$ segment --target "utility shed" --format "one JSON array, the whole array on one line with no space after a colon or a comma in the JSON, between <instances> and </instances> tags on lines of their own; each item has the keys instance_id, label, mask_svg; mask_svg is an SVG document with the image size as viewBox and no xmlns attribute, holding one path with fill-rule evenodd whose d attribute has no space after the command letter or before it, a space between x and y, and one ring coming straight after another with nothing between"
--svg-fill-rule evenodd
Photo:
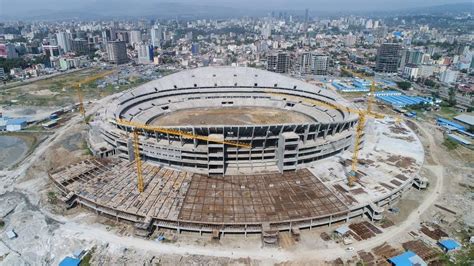
<instances>
[{"instance_id":1,"label":"utility shed","mask_svg":"<svg viewBox=\"0 0 474 266\"><path fill-rule=\"evenodd\" d=\"M438 245L444 250L442 251L448 252L456 250L460 248L461 246L458 242L452 239L446 239L438 242Z\"/></svg>"},{"instance_id":2,"label":"utility shed","mask_svg":"<svg viewBox=\"0 0 474 266\"><path fill-rule=\"evenodd\" d=\"M338 235L343 236L350 231L349 227L346 225L340 227L336 229L335 230L335 231Z\"/></svg>"},{"instance_id":3,"label":"utility shed","mask_svg":"<svg viewBox=\"0 0 474 266\"><path fill-rule=\"evenodd\" d=\"M26 127L27 123L26 119L20 118L14 118L16 119L11 119L7 120L6 129L6 131L17 131L21 130Z\"/></svg>"},{"instance_id":4,"label":"utility shed","mask_svg":"<svg viewBox=\"0 0 474 266\"><path fill-rule=\"evenodd\" d=\"M15 230L10 230L6 232L6 234L9 239L13 239L17 237L17 234L13 231Z\"/></svg>"},{"instance_id":5,"label":"utility shed","mask_svg":"<svg viewBox=\"0 0 474 266\"><path fill-rule=\"evenodd\" d=\"M392 265L399 266L410 266L414 265L421 266L427 266L427 263L420 257L415 253L412 251L407 251L399 255L388 259L388 260Z\"/></svg>"}]
</instances>

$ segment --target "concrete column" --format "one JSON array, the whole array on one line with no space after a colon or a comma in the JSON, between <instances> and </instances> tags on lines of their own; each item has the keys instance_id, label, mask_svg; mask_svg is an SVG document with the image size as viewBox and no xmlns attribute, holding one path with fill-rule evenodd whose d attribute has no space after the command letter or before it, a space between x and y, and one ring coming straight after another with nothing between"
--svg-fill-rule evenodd
<instances>
[{"instance_id":1,"label":"concrete column","mask_svg":"<svg viewBox=\"0 0 474 266\"><path fill-rule=\"evenodd\" d=\"M303 142L305 145L307 141L310 128L310 126L311 125L307 124L305 126L304 135Z\"/></svg>"}]
</instances>

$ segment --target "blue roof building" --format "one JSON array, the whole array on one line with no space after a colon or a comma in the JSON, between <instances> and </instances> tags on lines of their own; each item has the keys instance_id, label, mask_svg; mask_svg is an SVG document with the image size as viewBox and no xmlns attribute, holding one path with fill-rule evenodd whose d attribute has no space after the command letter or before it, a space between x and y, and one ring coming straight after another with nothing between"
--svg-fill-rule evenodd
<instances>
[{"instance_id":1,"label":"blue roof building","mask_svg":"<svg viewBox=\"0 0 474 266\"><path fill-rule=\"evenodd\" d=\"M459 249L462 246L458 242L452 239L446 239L438 242L438 245L446 252L448 252Z\"/></svg>"},{"instance_id":2,"label":"blue roof building","mask_svg":"<svg viewBox=\"0 0 474 266\"><path fill-rule=\"evenodd\" d=\"M414 265L421 266L427 266L427 263L420 257L415 253L409 250L397 256L388 259L388 260L392 265L399 266L410 266Z\"/></svg>"},{"instance_id":3,"label":"blue roof building","mask_svg":"<svg viewBox=\"0 0 474 266\"><path fill-rule=\"evenodd\" d=\"M441 126L449 126L455 128L459 130L465 131L467 129L464 126L444 118L438 117L437 120L437 124Z\"/></svg>"},{"instance_id":4,"label":"blue roof building","mask_svg":"<svg viewBox=\"0 0 474 266\"><path fill-rule=\"evenodd\" d=\"M27 120L23 118L9 118L3 117L5 118L0 119L1 120L5 121L1 123L0 124L5 125L5 129L1 129L3 130L10 131L18 131L26 127L27 125Z\"/></svg>"},{"instance_id":5,"label":"blue roof building","mask_svg":"<svg viewBox=\"0 0 474 266\"><path fill-rule=\"evenodd\" d=\"M59 266L78 266L80 263L81 262L80 259L68 257L65 257L59 264Z\"/></svg>"},{"instance_id":6,"label":"blue roof building","mask_svg":"<svg viewBox=\"0 0 474 266\"><path fill-rule=\"evenodd\" d=\"M407 106L419 104L433 104L432 100L425 98L417 96L397 95L386 95L378 94L380 95L376 95L376 98L393 106L402 108Z\"/></svg>"},{"instance_id":7,"label":"blue roof building","mask_svg":"<svg viewBox=\"0 0 474 266\"><path fill-rule=\"evenodd\" d=\"M358 78L354 78L352 82L352 85L357 88L362 89L367 89L371 86L371 82L367 80Z\"/></svg>"},{"instance_id":8,"label":"blue roof building","mask_svg":"<svg viewBox=\"0 0 474 266\"><path fill-rule=\"evenodd\" d=\"M334 80L331 84L339 91L346 92L368 92L371 90L367 87L355 87L351 85L344 83L338 80Z\"/></svg>"}]
</instances>

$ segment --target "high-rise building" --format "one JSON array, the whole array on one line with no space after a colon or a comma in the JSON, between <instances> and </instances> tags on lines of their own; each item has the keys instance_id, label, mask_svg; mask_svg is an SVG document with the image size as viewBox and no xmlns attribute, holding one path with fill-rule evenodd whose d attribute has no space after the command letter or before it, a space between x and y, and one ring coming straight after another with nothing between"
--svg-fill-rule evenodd
<instances>
[{"instance_id":1,"label":"high-rise building","mask_svg":"<svg viewBox=\"0 0 474 266\"><path fill-rule=\"evenodd\" d=\"M43 45L42 50L43 50L43 54L45 55L49 58L58 56L62 53L60 53L60 48L58 46L54 45Z\"/></svg>"},{"instance_id":2,"label":"high-rise building","mask_svg":"<svg viewBox=\"0 0 474 266\"><path fill-rule=\"evenodd\" d=\"M129 43L130 39L129 38L129 32L127 31L117 31L116 34L117 38L116 39L117 41L121 41L127 43Z\"/></svg>"},{"instance_id":3,"label":"high-rise building","mask_svg":"<svg viewBox=\"0 0 474 266\"><path fill-rule=\"evenodd\" d=\"M347 35L346 34L344 41L345 46L347 47L351 47L355 45L357 39L356 36L351 33Z\"/></svg>"},{"instance_id":4,"label":"high-rise building","mask_svg":"<svg viewBox=\"0 0 474 266\"><path fill-rule=\"evenodd\" d=\"M56 37L58 45L63 51L64 52L66 53L71 51L71 41L70 34L66 32L58 32L57 34L56 32Z\"/></svg>"},{"instance_id":5,"label":"high-rise building","mask_svg":"<svg viewBox=\"0 0 474 266\"><path fill-rule=\"evenodd\" d=\"M327 75L328 61L328 56L319 54L313 54L312 59L312 73L316 75Z\"/></svg>"},{"instance_id":6,"label":"high-rise building","mask_svg":"<svg viewBox=\"0 0 474 266\"><path fill-rule=\"evenodd\" d=\"M400 52L401 46L397 43L383 43L378 49L377 53L375 71L378 72L392 73L396 73L398 69L400 60Z\"/></svg>"},{"instance_id":7,"label":"high-rise building","mask_svg":"<svg viewBox=\"0 0 474 266\"><path fill-rule=\"evenodd\" d=\"M89 52L89 48L88 41L83 39L73 39L71 43L71 50L79 54L84 54Z\"/></svg>"},{"instance_id":8,"label":"high-rise building","mask_svg":"<svg viewBox=\"0 0 474 266\"><path fill-rule=\"evenodd\" d=\"M186 40L191 41L193 40L193 32L191 31L189 32L187 32L185 36L186 36Z\"/></svg>"},{"instance_id":9,"label":"high-rise building","mask_svg":"<svg viewBox=\"0 0 474 266\"><path fill-rule=\"evenodd\" d=\"M419 69L417 65L411 64L409 64L404 67L402 75L404 78L411 79L413 80L417 78L419 74Z\"/></svg>"},{"instance_id":10,"label":"high-rise building","mask_svg":"<svg viewBox=\"0 0 474 266\"><path fill-rule=\"evenodd\" d=\"M109 62L110 62L114 64L122 64L128 62L128 58L127 54L126 43L122 41L110 41L112 42L107 42L107 48L108 58Z\"/></svg>"},{"instance_id":11,"label":"high-rise building","mask_svg":"<svg viewBox=\"0 0 474 266\"><path fill-rule=\"evenodd\" d=\"M105 29L107 30L103 30L102 33L102 42L105 43L109 41L111 41L111 34L109 29Z\"/></svg>"},{"instance_id":12,"label":"high-rise building","mask_svg":"<svg viewBox=\"0 0 474 266\"><path fill-rule=\"evenodd\" d=\"M270 71L280 73L288 73L290 68L290 58L288 54L287 53L279 52L280 53L275 53L267 56L267 70Z\"/></svg>"},{"instance_id":13,"label":"high-rise building","mask_svg":"<svg viewBox=\"0 0 474 266\"><path fill-rule=\"evenodd\" d=\"M153 46L148 44L140 44L137 46L138 56L138 63L143 64L149 64L153 62L154 53L153 52Z\"/></svg>"},{"instance_id":14,"label":"high-rise building","mask_svg":"<svg viewBox=\"0 0 474 266\"><path fill-rule=\"evenodd\" d=\"M456 82L458 75L458 71L454 71L454 70L447 69L447 70L441 73L440 77L440 81L444 83L450 84Z\"/></svg>"},{"instance_id":15,"label":"high-rise building","mask_svg":"<svg viewBox=\"0 0 474 266\"><path fill-rule=\"evenodd\" d=\"M155 25L151 30L151 42L154 47L160 47L161 41L163 40L163 36L164 32L163 27L159 25Z\"/></svg>"},{"instance_id":16,"label":"high-rise building","mask_svg":"<svg viewBox=\"0 0 474 266\"><path fill-rule=\"evenodd\" d=\"M417 65L422 63L423 54L425 54L420 50L412 50L408 51L408 63L411 64L415 64Z\"/></svg>"},{"instance_id":17,"label":"high-rise building","mask_svg":"<svg viewBox=\"0 0 474 266\"><path fill-rule=\"evenodd\" d=\"M367 20L367 21L365 25L366 29L370 29L373 28L373 23L372 19L371 19Z\"/></svg>"},{"instance_id":18,"label":"high-rise building","mask_svg":"<svg viewBox=\"0 0 474 266\"><path fill-rule=\"evenodd\" d=\"M194 55L199 55L200 51L200 47L199 43L192 43L191 48L191 53Z\"/></svg>"},{"instance_id":19,"label":"high-rise building","mask_svg":"<svg viewBox=\"0 0 474 266\"><path fill-rule=\"evenodd\" d=\"M308 74L312 73L312 54L309 52L305 52L298 55L298 66L297 72L298 70L300 74Z\"/></svg>"},{"instance_id":20,"label":"high-rise building","mask_svg":"<svg viewBox=\"0 0 474 266\"><path fill-rule=\"evenodd\" d=\"M263 38L264 39L268 39L271 35L271 31L272 29L270 24L267 24L263 25L263 26L261 30L261 35Z\"/></svg>"},{"instance_id":21,"label":"high-rise building","mask_svg":"<svg viewBox=\"0 0 474 266\"><path fill-rule=\"evenodd\" d=\"M129 35L130 37L130 43L133 45L138 44L142 42L142 35L141 31L137 30L132 30Z\"/></svg>"}]
</instances>

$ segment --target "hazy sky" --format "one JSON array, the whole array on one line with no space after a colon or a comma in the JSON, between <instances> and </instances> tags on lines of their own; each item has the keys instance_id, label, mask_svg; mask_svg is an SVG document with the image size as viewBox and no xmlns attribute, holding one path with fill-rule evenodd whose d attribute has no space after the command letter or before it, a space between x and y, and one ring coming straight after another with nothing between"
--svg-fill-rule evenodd
<instances>
[{"instance_id":1,"label":"hazy sky","mask_svg":"<svg viewBox=\"0 0 474 266\"><path fill-rule=\"evenodd\" d=\"M20 14L24 15L29 13L34 15L34 11L43 11L47 10L56 11L69 11L78 10L105 13L108 6L111 10L121 9L124 13L128 9L136 10L141 7L145 9L151 5L155 8L159 8L160 3L174 3L200 5L211 5L223 7L230 7L242 9L283 10L283 9L298 10L302 10L308 8L312 11L340 11L344 12L351 11L376 10L391 10L416 7L431 6L441 4L447 4L459 2L468 2L473 0L367 0L198 0L104 0L0 0L0 15L13 16Z\"/></svg>"}]
</instances>

